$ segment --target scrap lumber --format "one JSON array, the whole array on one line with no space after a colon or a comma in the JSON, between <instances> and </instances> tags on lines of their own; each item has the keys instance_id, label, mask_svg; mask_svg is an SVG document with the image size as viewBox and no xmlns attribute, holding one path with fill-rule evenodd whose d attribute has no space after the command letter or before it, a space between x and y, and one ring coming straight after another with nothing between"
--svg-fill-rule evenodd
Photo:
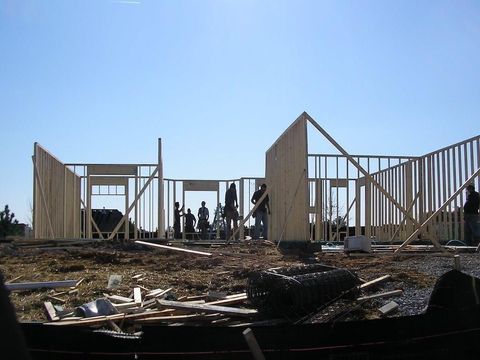
<instances>
[{"instance_id":1,"label":"scrap lumber","mask_svg":"<svg viewBox=\"0 0 480 360\"><path fill-rule=\"evenodd\" d=\"M169 288L165 290L159 289L153 290L147 294L145 295L145 299L152 297L153 298L157 298L165 295L170 292L173 288Z\"/></svg>"},{"instance_id":2,"label":"scrap lumber","mask_svg":"<svg viewBox=\"0 0 480 360\"><path fill-rule=\"evenodd\" d=\"M82 326L89 325L99 325L106 324L109 320L114 321L134 320L139 319L172 314L173 313L177 313L178 311L174 309L167 309L163 310L151 311L137 314L125 314L123 313L105 316L101 316L88 318L82 318L79 320L71 320L67 321L67 319L58 322L46 323L48 325Z\"/></svg>"},{"instance_id":3,"label":"scrap lumber","mask_svg":"<svg viewBox=\"0 0 480 360\"><path fill-rule=\"evenodd\" d=\"M129 303L134 302L134 299L117 295L113 295L103 294L111 301L117 303Z\"/></svg>"},{"instance_id":4,"label":"scrap lumber","mask_svg":"<svg viewBox=\"0 0 480 360\"><path fill-rule=\"evenodd\" d=\"M55 296L49 295L46 297L51 300L54 300L61 303L62 304L63 304L67 301L66 300Z\"/></svg>"},{"instance_id":5,"label":"scrap lumber","mask_svg":"<svg viewBox=\"0 0 480 360\"><path fill-rule=\"evenodd\" d=\"M380 308L379 309L380 312L382 316L388 315L389 314L397 310L399 306L396 302L392 301L390 301L390 302Z\"/></svg>"},{"instance_id":6,"label":"scrap lumber","mask_svg":"<svg viewBox=\"0 0 480 360\"><path fill-rule=\"evenodd\" d=\"M185 252L194 254L208 256L212 256L212 253L203 252L181 248L163 245L150 243L142 241L135 241L135 243L137 243L149 246L161 248L170 250L177 251Z\"/></svg>"},{"instance_id":7,"label":"scrap lumber","mask_svg":"<svg viewBox=\"0 0 480 360\"><path fill-rule=\"evenodd\" d=\"M207 296L210 299L214 300L218 300L226 298L227 294L225 292L215 291L208 291Z\"/></svg>"},{"instance_id":8,"label":"scrap lumber","mask_svg":"<svg viewBox=\"0 0 480 360\"><path fill-rule=\"evenodd\" d=\"M243 297L247 295L246 292L242 292L244 293L239 293L225 296L225 299L230 299L234 298Z\"/></svg>"},{"instance_id":9,"label":"scrap lumber","mask_svg":"<svg viewBox=\"0 0 480 360\"><path fill-rule=\"evenodd\" d=\"M186 300L188 301L199 300L204 300L208 297L207 294L203 294L201 295L187 296Z\"/></svg>"},{"instance_id":10,"label":"scrap lumber","mask_svg":"<svg viewBox=\"0 0 480 360\"><path fill-rule=\"evenodd\" d=\"M142 301L141 289L139 287L135 287L133 293L134 291L134 301L136 304L141 305Z\"/></svg>"},{"instance_id":11,"label":"scrap lumber","mask_svg":"<svg viewBox=\"0 0 480 360\"><path fill-rule=\"evenodd\" d=\"M233 316L244 316L248 317L257 314L257 310L251 309L245 309L214 305L210 303L202 304L198 304L184 303L177 301L157 300L158 305L163 308L167 308L187 310L195 311L200 312L216 312Z\"/></svg>"},{"instance_id":12,"label":"scrap lumber","mask_svg":"<svg viewBox=\"0 0 480 360\"><path fill-rule=\"evenodd\" d=\"M18 276L5 282L6 284L11 283L18 280L19 279L23 277L23 275L19 275L21 276Z\"/></svg>"},{"instance_id":13,"label":"scrap lumber","mask_svg":"<svg viewBox=\"0 0 480 360\"><path fill-rule=\"evenodd\" d=\"M125 309L137 308L138 306L138 304L134 302L129 302L131 303L126 303L116 304L112 303L112 304L117 310L122 311L127 310Z\"/></svg>"},{"instance_id":14,"label":"scrap lumber","mask_svg":"<svg viewBox=\"0 0 480 360\"><path fill-rule=\"evenodd\" d=\"M8 290L13 291L30 290L34 289L49 288L73 287L75 287L77 283L77 280L65 280L63 281L39 282L35 282L13 283L5 284L5 286Z\"/></svg>"},{"instance_id":15,"label":"scrap lumber","mask_svg":"<svg viewBox=\"0 0 480 360\"><path fill-rule=\"evenodd\" d=\"M240 295L242 296L238 296L210 302L206 303L208 305L227 305L238 304L243 302L247 299L247 295L245 294Z\"/></svg>"},{"instance_id":16,"label":"scrap lumber","mask_svg":"<svg viewBox=\"0 0 480 360\"><path fill-rule=\"evenodd\" d=\"M188 314L178 315L164 316L152 317L141 319L137 319L133 321L136 323L142 323L163 322L177 322L183 320L195 320L193 321L202 320L213 320L218 318L222 315L217 313L210 314Z\"/></svg>"},{"instance_id":17,"label":"scrap lumber","mask_svg":"<svg viewBox=\"0 0 480 360\"><path fill-rule=\"evenodd\" d=\"M371 287L376 285L387 280L391 278L391 275L385 275L383 276L372 280L360 285L359 288L362 290L364 290Z\"/></svg>"},{"instance_id":18,"label":"scrap lumber","mask_svg":"<svg viewBox=\"0 0 480 360\"><path fill-rule=\"evenodd\" d=\"M250 328L246 328L242 333L249 347L253 357L256 360L265 360L265 356L264 356L258 343L254 335L252 330Z\"/></svg>"},{"instance_id":19,"label":"scrap lumber","mask_svg":"<svg viewBox=\"0 0 480 360\"><path fill-rule=\"evenodd\" d=\"M391 297L401 295L403 292L403 290L394 290L388 292L380 293L368 296L361 297L357 298L357 301L362 301L374 299L379 298Z\"/></svg>"},{"instance_id":20,"label":"scrap lumber","mask_svg":"<svg viewBox=\"0 0 480 360\"><path fill-rule=\"evenodd\" d=\"M57 315L55 310L54 307L51 302L44 302L45 312L46 310L47 318L51 321L56 321L60 319Z\"/></svg>"}]
</instances>

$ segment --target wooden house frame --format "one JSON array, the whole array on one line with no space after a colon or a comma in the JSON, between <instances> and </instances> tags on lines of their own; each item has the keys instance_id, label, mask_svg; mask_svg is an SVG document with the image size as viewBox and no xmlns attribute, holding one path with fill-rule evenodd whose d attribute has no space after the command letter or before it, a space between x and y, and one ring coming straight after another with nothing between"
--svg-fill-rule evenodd
<instances>
[{"instance_id":1,"label":"wooden house frame","mask_svg":"<svg viewBox=\"0 0 480 360\"><path fill-rule=\"evenodd\" d=\"M38 144L34 145L33 225L35 238L86 238L99 237L111 239L123 233L124 238L130 238L129 219L134 225L133 238L140 239L147 237L170 237L168 229L173 225L173 204L177 201L185 204L185 193L192 191L216 191L217 204L223 202L224 193L231 182L236 182L242 226L252 226L251 214L254 207L249 200L261 183L266 182L272 212L269 225L270 240L281 241L340 240L348 234L365 235L377 241L406 244L418 238L429 239L435 244L453 239L463 240L463 212L464 190L470 182L480 188L480 135L421 156L351 155L326 132L314 119L304 111L266 152L265 178L244 177L230 180L183 180L164 178L161 139L158 139L158 162L154 164L93 164L63 163ZM98 195L122 195L125 199L125 214L114 230L107 234L101 232L92 217L92 197ZM335 154L308 153L308 131L313 130L319 132L323 139L335 149Z\"/></svg>"},{"instance_id":2,"label":"wooden house frame","mask_svg":"<svg viewBox=\"0 0 480 360\"><path fill-rule=\"evenodd\" d=\"M237 186L240 219L244 212L249 212L252 207L250 200L253 193L265 180L264 178L243 177L239 179L225 180L184 180L164 178L161 143L159 138L158 143L158 164L101 164L63 163L36 142L34 146L33 164L34 169L33 206L33 216L34 238L41 239L81 238L98 238L111 239L119 236L128 240L133 234L133 239L158 238L173 238L173 233L169 231L173 226L173 210L175 201L185 204L186 192L197 191L212 191L216 193L217 204L223 202L225 191L233 181ZM96 195L107 196L123 196L126 210L121 220L110 233L102 232L92 216L92 200ZM130 223L134 225L132 231L129 227ZM250 220L245 226L251 226ZM243 228L239 236L243 237ZM185 240L185 231L181 235ZM159 234L158 229L164 229ZM182 222L182 231L185 226Z\"/></svg>"},{"instance_id":3,"label":"wooden house frame","mask_svg":"<svg viewBox=\"0 0 480 360\"><path fill-rule=\"evenodd\" d=\"M338 194L334 202L344 202L336 205L336 219L341 219L348 234L348 229L354 227L356 235L365 235L377 241L402 242L402 247L419 237L430 240L438 246L440 240L463 239L463 191L470 182L479 187L480 161L480 135L422 156L351 155L326 132L314 119L304 112L278 139L266 153L266 174L272 211L272 218L270 232L272 239L279 241L340 240L341 226L331 226L332 194ZM308 154L307 129L308 124L320 133L336 150L336 154ZM342 200L338 195L340 191L344 193Z\"/></svg>"}]
</instances>

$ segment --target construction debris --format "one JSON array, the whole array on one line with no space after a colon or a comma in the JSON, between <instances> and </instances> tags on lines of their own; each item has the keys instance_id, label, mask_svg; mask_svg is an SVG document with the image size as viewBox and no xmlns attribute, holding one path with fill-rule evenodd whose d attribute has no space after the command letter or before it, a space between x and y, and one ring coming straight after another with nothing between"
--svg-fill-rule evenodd
<instances>
[{"instance_id":1,"label":"construction debris","mask_svg":"<svg viewBox=\"0 0 480 360\"><path fill-rule=\"evenodd\" d=\"M399 306L396 302L392 301L391 301L380 308L379 309L380 314L381 312L381 316L385 316L394 312L395 311L397 311Z\"/></svg>"},{"instance_id":2,"label":"construction debris","mask_svg":"<svg viewBox=\"0 0 480 360\"><path fill-rule=\"evenodd\" d=\"M6 288L11 291L16 291L29 290L47 288L54 288L75 287L79 281L75 280L63 280L65 281L42 282L33 282L15 283L11 283L5 284Z\"/></svg>"}]
</instances>

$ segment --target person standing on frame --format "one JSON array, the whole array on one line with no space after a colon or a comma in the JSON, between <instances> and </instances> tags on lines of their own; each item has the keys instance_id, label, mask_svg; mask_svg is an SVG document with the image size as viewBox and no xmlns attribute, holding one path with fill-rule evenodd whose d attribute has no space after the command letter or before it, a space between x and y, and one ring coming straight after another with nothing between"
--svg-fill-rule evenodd
<instances>
[{"instance_id":1,"label":"person standing on frame","mask_svg":"<svg viewBox=\"0 0 480 360\"><path fill-rule=\"evenodd\" d=\"M182 215L180 213L184 211L184 207L183 205L181 209L179 202L175 202L174 213L174 226L173 224L174 232L174 239L179 239L182 237L180 229L180 220Z\"/></svg>"},{"instance_id":2,"label":"person standing on frame","mask_svg":"<svg viewBox=\"0 0 480 360\"><path fill-rule=\"evenodd\" d=\"M188 207L187 212L184 216L185 216L185 231L187 236L185 237L188 239L193 239L195 234L195 230L196 220L195 216L191 213L191 209L189 208Z\"/></svg>"},{"instance_id":3,"label":"person standing on frame","mask_svg":"<svg viewBox=\"0 0 480 360\"><path fill-rule=\"evenodd\" d=\"M201 233L201 237L203 241L207 239L207 232L209 216L209 211L207 207L206 209L206 202L202 200L201 205L201 206L198 211L198 226Z\"/></svg>"},{"instance_id":4,"label":"person standing on frame","mask_svg":"<svg viewBox=\"0 0 480 360\"><path fill-rule=\"evenodd\" d=\"M476 236L478 236L478 226L479 212L480 198L479 193L475 191L475 188L473 184L467 185L467 199L464 205L464 221L465 241L467 246L476 246Z\"/></svg>"},{"instance_id":5,"label":"person standing on frame","mask_svg":"<svg viewBox=\"0 0 480 360\"><path fill-rule=\"evenodd\" d=\"M229 188L225 194L225 199L224 214L226 221L226 229L225 233L227 242L231 236L232 226L233 221L233 230L236 234L235 238L238 239L239 234L236 230L238 229L238 210L237 212L238 205L238 201L237 196L236 187L235 183L231 183Z\"/></svg>"},{"instance_id":6,"label":"person standing on frame","mask_svg":"<svg viewBox=\"0 0 480 360\"><path fill-rule=\"evenodd\" d=\"M269 198L268 193L255 211L253 215L255 219L254 239L259 239L260 235L261 223L263 226L263 239L266 240L268 239L268 216L271 212L270 211L269 202ZM267 188L266 184L262 184L259 190L255 191L252 197L251 201L255 206L265 192Z\"/></svg>"}]
</instances>

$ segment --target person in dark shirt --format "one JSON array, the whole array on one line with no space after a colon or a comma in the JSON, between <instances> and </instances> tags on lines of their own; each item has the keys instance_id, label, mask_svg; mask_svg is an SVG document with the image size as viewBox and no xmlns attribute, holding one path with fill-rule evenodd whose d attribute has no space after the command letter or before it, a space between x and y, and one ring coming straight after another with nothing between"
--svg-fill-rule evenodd
<instances>
[{"instance_id":1,"label":"person in dark shirt","mask_svg":"<svg viewBox=\"0 0 480 360\"><path fill-rule=\"evenodd\" d=\"M464 221L465 241L468 246L472 246L476 245L476 236L478 236L478 225L480 198L479 193L475 191L475 188L473 184L467 185L467 199L464 205Z\"/></svg>"},{"instance_id":2,"label":"person in dark shirt","mask_svg":"<svg viewBox=\"0 0 480 360\"><path fill-rule=\"evenodd\" d=\"M180 229L180 220L182 215L181 212L183 212L184 208L185 207L180 208L180 206L179 202L175 202L174 215L174 226L173 224L174 230L174 237L175 239L179 239L182 237Z\"/></svg>"},{"instance_id":3,"label":"person in dark shirt","mask_svg":"<svg viewBox=\"0 0 480 360\"><path fill-rule=\"evenodd\" d=\"M237 231L238 225L238 201L237 196L236 187L235 183L231 183L229 188L225 194L225 201L224 214L226 221L226 231L225 233L227 242L231 235L232 225L233 221L233 229L236 234L236 238L237 240L239 235Z\"/></svg>"},{"instance_id":4,"label":"person in dark shirt","mask_svg":"<svg viewBox=\"0 0 480 360\"><path fill-rule=\"evenodd\" d=\"M268 239L268 216L270 213L269 200L268 193L254 213L255 220L255 224L254 239L260 239L260 233L261 225L263 225L263 239L266 240ZM255 191L252 197L251 202L256 205L257 203L265 192L267 188L266 184L262 184L259 190Z\"/></svg>"},{"instance_id":5,"label":"person in dark shirt","mask_svg":"<svg viewBox=\"0 0 480 360\"><path fill-rule=\"evenodd\" d=\"M193 238L195 231L196 220L195 216L191 213L191 209L189 208L188 207L187 212L185 215L185 227L187 235L187 239L193 239Z\"/></svg>"},{"instance_id":6,"label":"person in dark shirt","mask_svg":"<svg viewBox=\"0 0 480 360\"><path fill-rule=\"evenodd\" d=\"M202 200L201 205L201 206L198 211L198 226L201 233L201 237L203 240L207 239L207 232L209 216L209 211L207 207L206 209L206 202Z\"/></svg>"}]
</instances>

